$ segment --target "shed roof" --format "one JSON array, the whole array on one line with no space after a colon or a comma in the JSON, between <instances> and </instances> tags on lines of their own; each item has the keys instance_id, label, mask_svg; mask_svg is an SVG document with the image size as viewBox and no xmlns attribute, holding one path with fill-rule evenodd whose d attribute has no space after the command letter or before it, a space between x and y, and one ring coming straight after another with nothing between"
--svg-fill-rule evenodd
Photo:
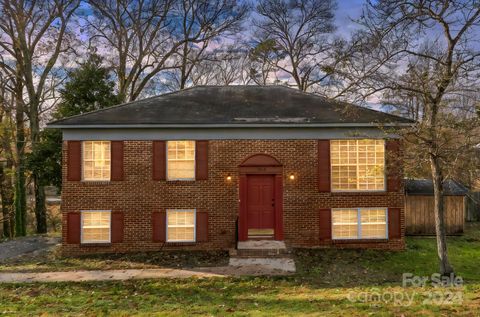
<instances>
[{"instance_id":1,"label":"shed roof","mask_svg":"<svg viewBox=\"0 0 480 317\"><path fill-rule=\"evenodd\" d=\"M48 124L49 127L58 128L161 127L239 127L272 126L300 127L327 126L333 127L348 126L353 127L387 125L412 125L412 120L359 106L330 100L323 97L283 86L197 86L192 88L127 103L55 121Z\"/></svg>"},{"instance_id":2,"label":"shed roof","mask_svg":"<svg viewBox=\"0 0 480 317\"><path fill-rule=\"evenodd\" d=\"M408 195L426 195L428 196L433 195L433 184L432 180L424 179L405 179L405 190ZM444 195L451 196L463 196L468 193L468 189L461 184L453 180L446 180L444 183Z\"/></svg>"}]
</instances>

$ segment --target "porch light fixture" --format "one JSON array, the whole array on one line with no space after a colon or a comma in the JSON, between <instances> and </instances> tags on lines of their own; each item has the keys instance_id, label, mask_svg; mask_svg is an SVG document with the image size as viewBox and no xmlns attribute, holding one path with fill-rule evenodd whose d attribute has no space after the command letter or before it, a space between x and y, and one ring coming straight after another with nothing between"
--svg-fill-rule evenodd
<instances>
[{"instance_id":1,"label":"porch light fixture","mask_svg":"<svg viewBox=\"0 0 480 317\"><path fill-rule=\"evenodd\" d=\"M231 181L232 180L232 176L228 175L226 178L227 181Z\"/></svg>"},{"instance_id":2,"label":"porch light fixture","mask_svg":"<svg viewBox=\"0 0 480 317\"><path fill-rule=\"evenodd\" d=\"M294 179L295 181L295 175L294 174L290 174L289 176L289 180L293 181Z\"/></svg>"}]
</instances>

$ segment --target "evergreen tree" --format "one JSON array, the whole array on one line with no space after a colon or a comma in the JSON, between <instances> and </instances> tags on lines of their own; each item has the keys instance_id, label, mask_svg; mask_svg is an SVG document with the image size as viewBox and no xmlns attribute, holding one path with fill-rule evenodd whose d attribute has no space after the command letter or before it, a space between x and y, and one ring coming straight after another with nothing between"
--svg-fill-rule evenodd
<instances>
[{"instance_id":1,"label":"evergreen tree","mask_svg":"<svg viewBox=\"0 0 480 317\"><path fill-rule=\"evenodd\" d=\"M114 93L114 87L115 83L111 79L109 69L102 66L102 58L95 54L91 54L85 63L80 64L78 68L69 73L69 79L65 86L61 91L61 102L57 110L54 114L54 119L59 119L88 112L111 106L120 102L120 98Z\"/></svg>"},{"instance_id":2,"label":"evergreen tree","mask_svg":"<svg viewBox=\"0 0 480 317\"><path fill-rule=\"evenodd\" d=\"M102 58L95 54L91 54L87 60L68 74L68 80L65 86L61 91L61 101L53 116L54 119L59 119L100 109L114 105L120 102L120 98L114 92L114 83L111 79L109 69L102 66ZM27 157L27 165L30 171L37 172L41 177L42 185L54 185L60 188L61 184L62 135L60 130L56 129L45 129L41 134L41 141Z\"/></svg>"}]
</instances>

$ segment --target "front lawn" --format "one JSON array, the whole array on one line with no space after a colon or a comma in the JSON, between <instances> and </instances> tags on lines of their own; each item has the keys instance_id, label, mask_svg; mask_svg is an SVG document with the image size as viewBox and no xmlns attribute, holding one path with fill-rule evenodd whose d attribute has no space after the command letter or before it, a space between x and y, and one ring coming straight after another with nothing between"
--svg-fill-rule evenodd
<instances>
[{"instance_id":1,"label":"front lawn","mask_svg":"<svg viewBox=\"0 0 480 317\"><path fill-rule=\"evenodd\" d=\"M385 285L379 286L345 287L329 286L319 287L294 277L282 278L224 278L173 280L148 280L119 282L70 283L30 284L17 285L13 284L0 286L0 314L20 316L35 315L50 316L59 315L96 316L101 315L124 316L138 315L149 316L190 316L195 315L272 316L298 315L339 316L432 316L478 316L480 305L480 287L479 283L469 285L462 290L463 303L448 305L438 305L429 302L433 290L429 288L424 289L414 288L403 289L399 286ZM397 303L392 298L399 294L404 298ZM363 293L370 297L379 294L384 297L365 299ZM406 295L415 297L410 305Z\"/></svg>"},{"instance_id":2,"label":"front lawn","mask_svg":"<svg viewBox=\"0 0 480 317\"><path fill-rule=\"evenodd\" d=\"M256 316L284 315L337 316L480 316L480 272L478 268L480 257L480 224L471 224L463 237L449 237L449 249L451 261L457 272L465 281L465 286L459 288L401 287L402 273L410 273L421 276L429 276L437 270L435 251L435 238L408 238L408 249L402 252L343 250L294 250L299 273L286 277L259 277L129 281L123 282L7 284L0 284L0 316L33 315L84 315L89 316L106 315L121 316L142 315L173 316L209 315ZM89 267L99 269L104 264L109 268L122 264L145 265L146 258L140 257L132 261L125 258L95 258L70 259L76 268ZM56 267L48 261L38 265L43 270ZM161 262L151 260L148 266L157 267ZM14 270L12 264L3 266L2 270ZM23 269L25 264L35 267L34 263L16 264Z\"/></svg>"},{"instance_id":3,"label":"front lawn","mask_svg":"<svg viewBox=\"0 0 480 317\"><path fill-rule=\"evenodd\" d=\"M297 267L302 277L325 284L340 285L355 285L362 284L367 285L387 283L400 283L403 273L410 273L420 276L427 276L438 271L438 264L436 254L436 241L434 237L407 237L407 249L402 252L391 252L375 250L297 250ZM480 223L468 223L464 236L456 236L448 237L448 247L450 260L457 274L470 283L480 283Z\"/></svg>"},{"instance_id":4,"label":"front lawn","mask_svg":"<svg viewBox=\"0 0 480 317\"><path fill-rule=\"evenodd\" d=\"M125 269L150 269L166 267L173 268L182 268L219 266L228 265L228 251L212 251L208 252L194 251L164 251L144 253L116 254L107 254L91 255L75 257L62 257L56 248L51 254L37 258L29 258L25 261L17 261L4 263L0 263L0 273L11 272L39 272L62 271L85 270L102 270Z\"/></svg>"}]
</instances>

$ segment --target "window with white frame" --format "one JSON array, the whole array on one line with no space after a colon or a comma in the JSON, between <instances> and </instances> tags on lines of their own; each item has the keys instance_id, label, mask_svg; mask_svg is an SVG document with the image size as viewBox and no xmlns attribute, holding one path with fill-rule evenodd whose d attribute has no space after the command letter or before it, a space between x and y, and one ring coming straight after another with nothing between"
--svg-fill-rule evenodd
<instances>
[{"instance_id":1,"label":"window with white frame","mask_svg":"<svg viewBox=\"0 0 480 317\"><path fill-rule=\"evenodd\" d=\"M167 141L167 148L168 152L167 157L167 176L168 180L191 180L195 179L195 141Z\"/></svg>"},{"instance_id":2,"label":"window with white frame","mask_svg":"<svg viewBox=\"0 0 480 317\"><path fill-rule=\"evenodd\" d=\"M349 208L347 209L332 209L332 239L387 239L387 208Z\"/></svg>"},{"instance_id":3,"label":"window with white frame","mask_svg":"<svg viewBox=\"0 0 480 317\"><path fill-rule=\"evenodd\" d=\"M366 239L385 239L387 232L387 210L380 208L366 208L364 209L360 209L361 231L361 238Z\"/></svg>"},{"instance_id":4,"label":"window with white frame","mask_svg":"<svg viewBox=\"0 0 480 317\"><path fill-rule=\"evenodd\" d=\"M106 181L110 180L111 154L111 148L110 141L82 141L83 147L82 156L83 162L82 166L83 176L83 180L88 181Z\"/></svg>"},{"instance_id":5,"label":"window with white frame","mask_svg":"<svg viewBox=\"0 0 480 317\"><path fill-rule=\"evenodd\" d=\"M195 209L167 209L167 242L195 242L195 226L196 220L195 213Z\"/></svg>"},{"instance_id":6,"label":"window with white frame","mask_svg":"<svg viewBox=\"0 0 480 317\"><path fill-rule=\"evenodd\" d=\"M81 211L81 243L110 243L111 239L111 211Z\"/></svg>"},{"instance_id":7,"label":"window with white frame","mask_svg":"<svg viewBox=\"0 0 480 317\"><path fill-rule=\"evenodd\" d=\"M330 144L331 170L331 185L332 191L380 191L385 190L385 140L366 139L364 140L331 140Z\"/></svg>"},{"instance_id":8,"label":"window with white frame","mask_svg":"<svg viewBox=\"0 0 480 317\"><path fill-rule=\"evenodd\" d=\"M358 238L358 209L344 209L338 210L332 210L332 239L354 239Z\"/></svg>"}]
</instances>

